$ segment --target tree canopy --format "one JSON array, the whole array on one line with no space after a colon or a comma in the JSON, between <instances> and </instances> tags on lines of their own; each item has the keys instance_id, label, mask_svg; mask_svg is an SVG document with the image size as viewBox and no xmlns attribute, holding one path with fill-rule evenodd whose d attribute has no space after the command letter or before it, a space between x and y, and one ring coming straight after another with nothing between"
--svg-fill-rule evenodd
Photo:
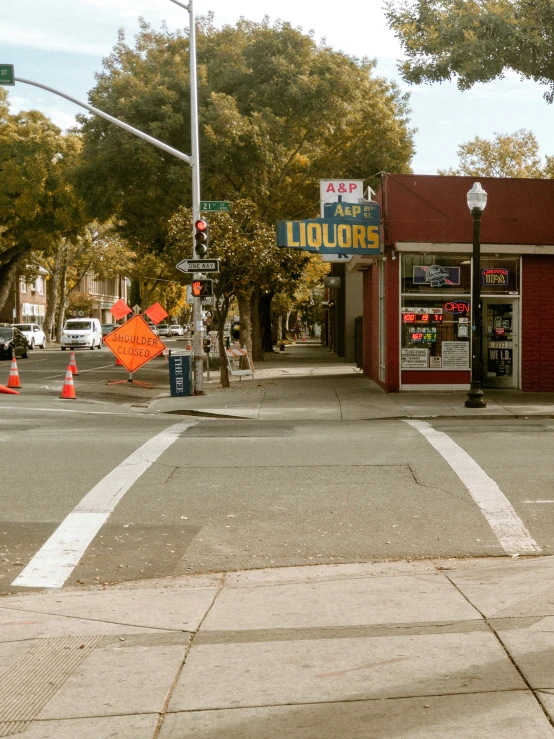
<instances>
[{"instance_id":1,"label":"tree canopy","mask_svg":"<svg viewBox=\"0 0 554 739\"><path fill-rule=\"evenodd\" d=\"M75 194L68 179L80 146L79 136L72 134L64 135L48 118L36 111L25 111L15 114L10 113L5 90L0 89L0 309L4 304L7 293L17 270L33 250L46 251L55 245L60 238L77 236L85 226L83 204Z\"/></svg>"},{"instance_id":2,"label":"tree canopy","mask_svg":"<svg viewBox=\"0 0 554 739\"><path fill-rule=\"evenodd\" d=\"M414 148L408 121L408 100L395 85L374 75L374 61L355 59L334 50L287 23L254 23L244 20L217 30L208 16L197 23L202 198L209 199L248 200L255 203L258 214L268 225L283 217L307 217L318 211L318 178L323 177L358 177L368 181L381 170L407 172ZM79 181L91 215L103 220L115 215L123 234L135 243L161 250L166 242L169 220L180 206L190 204L190 174L187 166L103 120L82 118L84 153ZM188 36L165 29L156 32L144 22L132 48L122 34L89 96L92 104L181 150L190 153Z\"/></svg>"},{"instance_id":3,"label":"tree canopy","mask_svg":"<svg viewBox=\"0 0 554 739\"><path fill-rule=\"evenodd\" d=\"M492 140L485 139L478 136L471 140L460 145L457 152L460 160L458 167L447 170L439 170L439 174L486 177L500 177L551 178L554 174L554 157L546 156L544 163L539 152L539 145L533 132L525 129L521 129L511 134L505 134L495 133Z\"/></svg>"},{"instance_id":4,"label":"tree canopy","mask_svg":"<svg viewBox=\"0 0 554 739\"><path fill-rule=\"evenodd\" d=\"M524 77L548 86L545 97L550 104L554 99L554 3L550 0L388 0L385 5L388 22L400 41L407 60L401 64L401 71L406 81L417 84L456 79L460 90L468 89L478 82L487 82L499 77L509 70L519 73Z\"/></svg>"}]
</instances>

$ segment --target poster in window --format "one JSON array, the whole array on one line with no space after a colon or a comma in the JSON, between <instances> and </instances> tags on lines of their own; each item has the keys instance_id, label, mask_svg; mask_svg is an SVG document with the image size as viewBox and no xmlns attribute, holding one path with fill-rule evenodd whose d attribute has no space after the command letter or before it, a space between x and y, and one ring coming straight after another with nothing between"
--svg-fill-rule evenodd
<instances>
[{"instance_id":1,"label":"poster in window","mask_svg":"<svg viewBox=\"0 0 554 739\"><path fill-rule=\"evenodd\" d=\"M442 352L442 363L443 369L469 369L469 341L443 341L441 346Z\"/></svg>"},{"instance_id":2,"label":"poster in window","mask_svg":"<svg viewBox=\"0 0 554 739\"><path fill-rule=\"evenodd\" d=\"M425 348L403 348L401 351L401 365L403 369L427 369L429 362L428 356L429 354L429 350Z\"/></svg>"}]
</instances>

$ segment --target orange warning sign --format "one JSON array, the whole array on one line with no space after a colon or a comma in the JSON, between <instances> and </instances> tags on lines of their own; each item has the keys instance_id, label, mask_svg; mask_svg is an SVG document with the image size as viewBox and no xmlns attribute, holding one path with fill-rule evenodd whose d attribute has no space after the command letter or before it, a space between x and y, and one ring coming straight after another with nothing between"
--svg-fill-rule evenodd
<instances>
[{"instance_id":1,"label":"orange warning sign","mask_svg":"<svg viewBox=\"0 0 554 739\"><path fill-rule=\"evenodd\" d=\"M130 373L135 371L150 360L159 355L166 349L165 345L151 329L143 318L139 314L135 316L105 337L104 342Z\"/></svg>"}]
</instances>

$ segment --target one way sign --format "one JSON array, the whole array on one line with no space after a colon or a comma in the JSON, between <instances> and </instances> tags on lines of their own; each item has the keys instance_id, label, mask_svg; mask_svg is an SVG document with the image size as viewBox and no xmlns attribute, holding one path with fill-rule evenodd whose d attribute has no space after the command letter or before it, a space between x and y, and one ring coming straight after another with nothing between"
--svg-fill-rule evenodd
<instances>
[{"instance_id":1,"label":"one way sign","mask_svg":"<svg viewBox=\"0 0 554 739\"><path fill-rule=\"evenodd\" d=\"M216 273L220 272L220 260L218 259L206 260L183 260L176 265L177 269L185 273Z\"/></svg>"}]
</instances>

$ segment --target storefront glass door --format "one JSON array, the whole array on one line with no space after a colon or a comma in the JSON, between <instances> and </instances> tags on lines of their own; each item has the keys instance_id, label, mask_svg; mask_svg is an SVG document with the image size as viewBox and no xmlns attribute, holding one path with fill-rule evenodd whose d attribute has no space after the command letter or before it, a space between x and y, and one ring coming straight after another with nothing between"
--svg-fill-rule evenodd
<instances>
[{"instance_id":1,"label":"storefront glass door","mask_svg":"<svg viewBox=\"0 0 554 739\"><path fill-rule=\"evenodd\" d=\"M483 387L514 388L519 388L519 356L518 352L519 342L518 307L518 299L499 298L483 298Z\"/></svg>"}]
</instances>

